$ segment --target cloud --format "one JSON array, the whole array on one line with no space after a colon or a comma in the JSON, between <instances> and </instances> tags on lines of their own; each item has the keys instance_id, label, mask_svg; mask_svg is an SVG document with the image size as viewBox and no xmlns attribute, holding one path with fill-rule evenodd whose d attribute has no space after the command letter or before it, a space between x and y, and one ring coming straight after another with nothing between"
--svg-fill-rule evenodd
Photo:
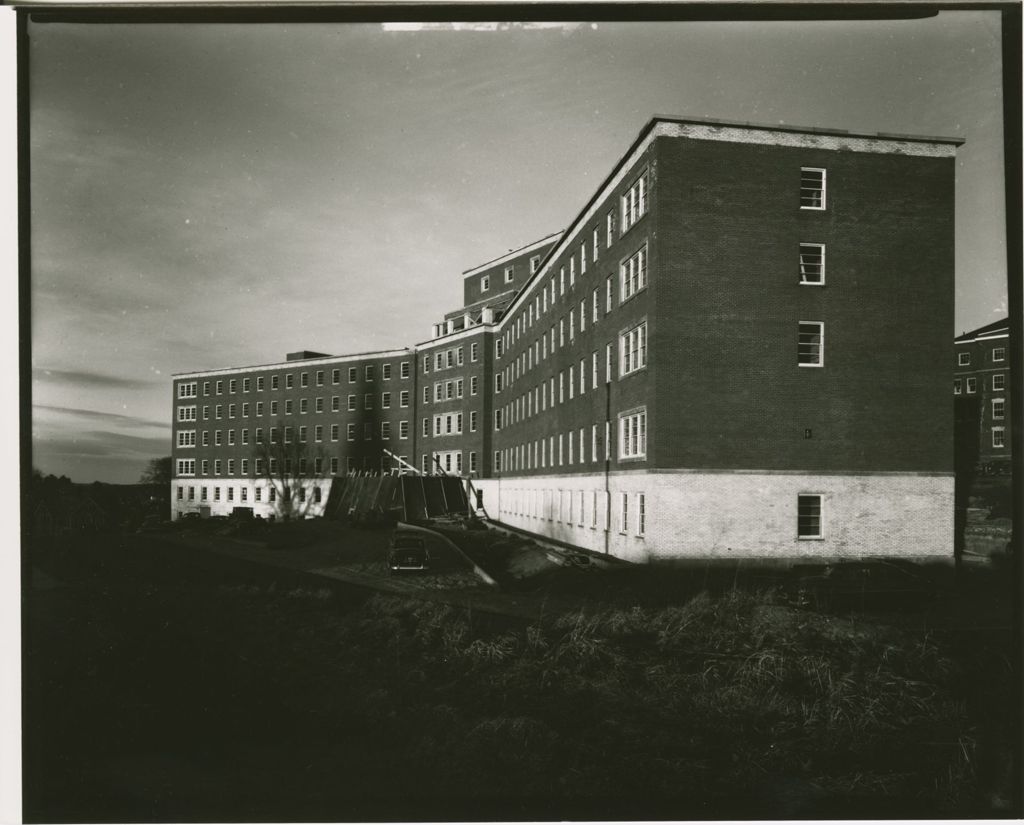
<instances>
[{"instance_id":1,"label":"cloud","mask_svg":"<svg viewBox=\"0 0 1024 825\"><path fill-rule=\"evenodd\" d=\"M147 389L156 384L165 383L167 381L151 381L107 375L85 371L40 368L33 368L33 380L61 384L72 384L103 388Z\"/></svg>"},{"instance_id":2,"label":"cloud","mask_svg":"<svg viewBox=\"0 0 1024 825\"><path fill-rule=\"evenodd\" d=\"M58 414L64 416L71 416L86 420L101 422L112 425L131 426L169 429L169 422L161 422L137 417L91 410L48 405L34 404L32 409Z\"/></svg>"},{"instance_id":3,"label":"cloud","mask_svg":"<svg viewBox=\"0 0 1024 825\"><path fill-rule=\"evenodd\" d=\"M171 450L170 440L161 438L145 438L107 431L98 430L84 432L76 436L65 436L32 440L34 456L60 457L125 458L131 459L153 457L170 454Z\"/></svg>"}]
</instances>

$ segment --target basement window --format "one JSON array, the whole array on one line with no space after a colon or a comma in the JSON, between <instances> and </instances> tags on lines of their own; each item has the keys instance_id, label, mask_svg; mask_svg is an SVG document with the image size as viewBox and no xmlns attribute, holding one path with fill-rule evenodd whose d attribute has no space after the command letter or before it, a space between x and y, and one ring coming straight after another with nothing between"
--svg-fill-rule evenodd
<instances>
[{"instance_id":1,"label":"basement window","mask_svg":"<svg viewBox=\"0 0 1024 825\"><path fill-rule=\"evenodd\" d=\"M799 494L798 499L798 539L823 539L822 524L822 496L818 494Z\"/></svg>"}]
</instances>

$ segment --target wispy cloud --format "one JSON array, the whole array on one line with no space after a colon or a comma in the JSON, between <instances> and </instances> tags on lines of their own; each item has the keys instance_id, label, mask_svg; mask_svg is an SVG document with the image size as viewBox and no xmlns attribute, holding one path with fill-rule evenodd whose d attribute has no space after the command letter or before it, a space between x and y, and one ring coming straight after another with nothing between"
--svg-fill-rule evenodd
<instances>
[{"instance_id":1,"label":"wispy cloud","mask_svg":"<svg viewBox=\"0 0 1024 825\"><path fill-rule=\"evenodd\" d=\"M169 429L169 422L162 422L138 417L98 411L49 405L34 404L32 409L52 413L56 413L63 416L71 416L85 420L107 423L111 425L118 425Z\"/></svg>"},{"instance_id":2,"label":"wispy cloud","mask_svg":"<svg viewBox=\"0 0 1024 825\"><path fill-rule=\"evenodd\" d=\"M147 380L108 375L86 371L51 369L39 367L33 369L33 380L43 382L59 384L70 384L102 388L148 389L156 384L165 383L167 381Z\"/></svg>"}]
</instances>

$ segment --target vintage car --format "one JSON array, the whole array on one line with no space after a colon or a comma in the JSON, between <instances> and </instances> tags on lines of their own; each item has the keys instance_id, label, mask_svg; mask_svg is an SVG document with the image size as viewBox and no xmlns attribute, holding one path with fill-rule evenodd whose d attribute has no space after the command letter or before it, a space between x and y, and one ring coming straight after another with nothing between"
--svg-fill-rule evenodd
<instances>
[{"instance_id":1,"label":"vintage car","mask_svg":"<svg viewBox=\"0 0 1024 825\"><path fill-rule=\"evenodd\" d=\"M387 561L389 572L393 574L405 570L426 570L429 566L429 557L424 539L419 535L411 533L396 533L392 539L389 549Z\"/></svg>"}]
</instances>

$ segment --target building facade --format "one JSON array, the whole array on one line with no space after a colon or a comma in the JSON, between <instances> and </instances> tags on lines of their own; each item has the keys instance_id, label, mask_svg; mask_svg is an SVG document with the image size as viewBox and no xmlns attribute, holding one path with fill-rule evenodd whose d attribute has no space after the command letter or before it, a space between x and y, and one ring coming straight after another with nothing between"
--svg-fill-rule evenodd
<instances>
[{"instance_id":1,"label":"building facade","mask_svg":"<svg viewBox=\"0 0 1024 825\"><path fill-rule=\"evenodd\" d=\"M434 326L432 338L406 351L358 357L379 364L402 357L413 362L410 413L412 432L406 453L414 464L472 477L491 518L538 535L632 560L695 556L790 558L888 556L949 557L953 533L953 420L946 367L953 314L953 182L956 139L873 135L668 118L652 119L566 230L463 273L465 305ZM372 439L332 453L338 472L372 470L382 441ZM196 470L192 477L179 474L171 497L189 507L188 487L208 478ZM301 361L299 373L346 366L351 357ZM184 374L174 381L205 388L206 374ZM224 462L226 454L211 452L200 460ZM284 375L285 366L259 368Z\"/></svg>"},{"instance_id":2,"label":"building facade","mask_svg":"<svg viewBox=\"0 0 1024 825\"><path fill-rule=\"evenodd\" d=\"M954 338L953 392L956 408L956 439L958 447L966 461L985 474L1009 474L1011 462L1011 368L1011 352L1008 320L1004 319L963 334Z\"/></svg>"}]
</instances>

